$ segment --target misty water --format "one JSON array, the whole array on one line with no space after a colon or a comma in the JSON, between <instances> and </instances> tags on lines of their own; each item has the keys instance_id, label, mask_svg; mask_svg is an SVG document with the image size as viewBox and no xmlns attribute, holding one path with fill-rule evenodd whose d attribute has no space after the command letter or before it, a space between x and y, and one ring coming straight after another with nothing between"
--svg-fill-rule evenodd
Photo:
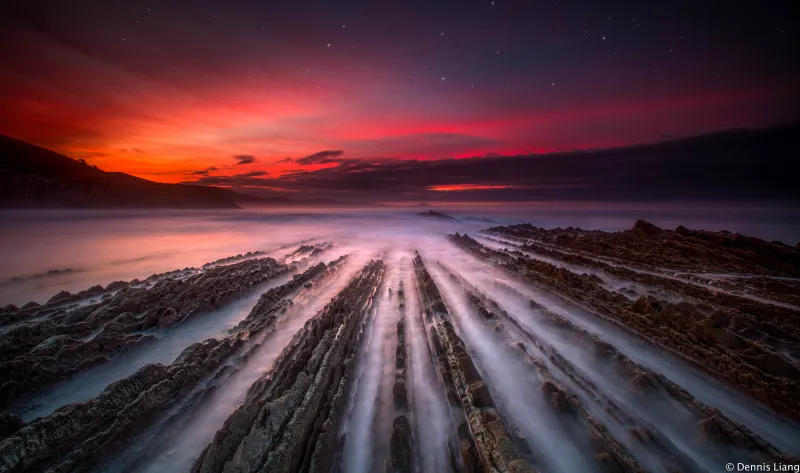
<instances>
[{"instance_id":1,"label":"misty water","mask_svg":"<svg viewBox=\"0 0 800 473\"><path fill-rule=\"evenodd\" d=\"M208 262L240 253L259 250L274 254L281 248L312 238L380 237L476 230L492 225L465 221L457 225L415 218L414 213L428 208L408 210L304 211L152 211L46 211L34 210L1 212L0 259L0 304L23 304L32 300L42 303L61 290L73 292L119 280L143 279L152 274L188 267L198 267ZM629 229L640 217L668 229L683 225L689 228L733 231L770 240L779 240L792 245L800 241L800 210L694 210L540 210L525 208L513 211L489 205L487 208L442 210L456 216L481 216L503 224L528 223L546 228L567 227L613 231ZM48 270L72 271L48 275Z\"/></svg>"},{"instance_id":2,"label":"misty water","mask_svg":"<svg viewBox=\"0 0 800 473\"><path fill-rule=\"evenodd\" d=\"M496 400L500 414L530 446L529 455L543 472L595 471L595 463L583 454L591 440L585 432L558 418L540 393L541 378L517 362L506 343L485 326L468 301L463 283L493 298L515 321L553 347L604 394L631 415L654 426L702 471L712 471L717 465L714 453L693 441L694 421L673 410L632 396L609 369L541 321L541 315L524 300L529 298L617 348L633 361L678 384L698 400L743 425L786 454L800 455L800 430L796 424L771 413L752 400L709 377L674 354L647 343L627 331L554 294L521 281L451 245L444 235L455 232L472 234L495 224L472 222L453 222L415 216L421 209L355 211L215 211L153 212L135 211L5 212L0 250L0 305L22 305L31 300L43 303L61 290L74 292L120 280L144 279L152 274L201 265L214 260L257 250L279 260L305 242L332 242L332 248L287 274L265 281L238 298L166 331L146 346L123 353L64 382L18 402L13 409L28 422L73 402L85 402L148 363L170 364L188 345L209 338L220 338L248 315L264 292L286 282L309 265L348 255L340 270L318 287L301 289L274 332L257 341L261 344L212 395L193 407L179 432L156 421L106 467L106 471L187 471L236 407L242 404L250 386L271 369L291 338L331 300L369 259L382 256L388 267L359 352L345 416L339 433L344 439L340 460L343 471L381 471L386 467L394 412L392 402L397 323L402 317L406 325L408 412L416 448L413 459L422 472L449 471L452 451L457 448L452 407L445 394L431 346L412 261L418 250L453 317L453 323ZM681 224L690 228L730 231L795 244L800 238L800 218L788 211L649 211L500 209L492 207L444 210L455 217L480 216L501 224L530 223L547 228L568 226L613 231L629 229L639 217L669 229ZM579 399L616 437L625 438L625 430L581 393ZM634 284L608 277L599 270L537 257L579 272L601 275L609 291ZM626 440L621 442L640 463L657 472L661 468L642 447ZM554 377L578 392L577 385L550 363ZM190 408L178 402L163 423ZM404 301L400 308L397 290L404 287ZM504 245L481 239L489 247L500 248Z\"/></svg>"}]
</instances>

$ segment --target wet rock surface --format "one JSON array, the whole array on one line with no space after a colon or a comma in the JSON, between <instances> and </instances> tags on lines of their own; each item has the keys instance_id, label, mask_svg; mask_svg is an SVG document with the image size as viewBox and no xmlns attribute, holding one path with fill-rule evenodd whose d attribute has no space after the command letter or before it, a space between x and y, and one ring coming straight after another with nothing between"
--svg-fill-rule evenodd
<instances>
[{"instance_id":1,"label":"wet rock surface","mask_svg":"<svg viewBox=\"0 0 800 473\"><path fill-rule=\"evenodd\" d=\"M277 260L255 251L134 281L118 281L74 293L58 292L47 302L0 308L0 392L12 407L0 411L0 472L355 472L448 472L635 473L711 472L728 462L751 464L797 463L800 450L798 347L800 335L793 291L797 286L782 246L719 232L669 231L640 220L630 231L611 234L573 229L544 230L526 225L492 228L473 237L459 234L405 241L397 247L350 248L322 263L318 256L339 247L315 238L276 249ZM85 402L44 404L52 407L15 410L27 397L42 392L59 396L85 380L97 384ZM103 372L129 362L134 354L171 345L167 357L145 358L116 373ZM694 269L688 268L689 246L701 255ZM174 334L201 327L183 339ZM737 267L741 273L711 273Z\"/></svg>"},{"instance_id":2,"label":"wet rock surface","mask_svg":"<svg viewBox=\"0 0 800 473\"><path fill-rule=\"evenodd\" d=\"M385 267L381 261L371 261L348 286L301 330L284 350L274 369L251 387L245 401L227 420L192 468L193 472L314 471L331 471L335 463L340 440L337 433L352 376L355 355L363 334L362 327L381 281Z\"/></svg>"},{"instance_id":3,"label":"wet rock surface","mask_svg":"<svg viewBox=\"0 0 800 473\"><path fill-rule=\"evenodd\" d=\"M291 302L291 295L302 289L307 283L323 277L330 267L334 269L341 261L336 261L327 266L321 263L296 276L289 282L265 292L248 316L224 338L207 340L188 346L171 365L154 364L145 366L132 375L110 385L97 397L87 402L68 405L45 417L37 419L17 431L0 443L0 465L3 471L92 471L100 468L150 424L157 421L173 404L200 399L205 391L212 390L224 382L241 360L248 357L258 346L253 341L260 332L274 330L280 315Z\"/></svg>"},{"instance_id":4,"label":"wet rock surface","mask_svg":"<svg viewBox=\"0 0 800 473\"><path fill-rule=\"evenodd\" d=\"M429 274L421 257L417 255L414 261L414 265L426 313L432 319L431 336L442 375L456 395L466 421L458 430L461 447L461 460L466 471L535 471L524 460L513 443L512 438L501 421L486 383L479 373L461 338L457 335L436 284Z\"/></svg>"},{"instance_id":5,"label":"wet rock surface","mask_svg":"<svg viewBox=\"0 0 800 473\"><path fill-rule=\"evenodd\" d=\"M398 308L403 315L396 327L397 343L395 354L395 376L393 390L394 409L396 416L393 421L390 443L391 447L391 460L392 470L396 473L409 473L414 471L415 465L414 460L415 450L411 424L408 418L411 414L409 410L409 399L408 382L406 372L407 367L408 349L406 338L405 297L405 292L402 282L398 291Z\"/></svg>"},{"instance_id":6,"label":"wet rock surface","mask_svg":"<svg viewBox=\"0 0 800 473\"><path fill-rule=\"evenodd\" d=\"M180 323L208 312L248 292L260 283L288 272L292 268L271 258L261 258L225 266L217 266L185 278L160 277L151 287L135 287L129 284L120 284L112 296L101 301L67 310L63 309L52 310L54 305L71 297L66 291L57 294L48 304L27 309L31 311L37 310L42 316L28 322L15 324L0 334L0 402L8 406L14 399L51 386L95 365L101 364L129 349L156 340L159 334ZM83 292L105 292L101 285Z\"/></svg>"},{"instance_id":7,"label":"wet rock surface","mask_svg":"<svg viewBox=\"0 0 800 473\"><path fill-rule=\"evenodd\" d=\"M634 301L603 287L590 275L577 273L542 260L532 258L517 250L502 251L489 248L466 235L451 235L451 241L475 255L579 304L606 319L611 321L653 343L666 348L692 362L696 366L779 413L794 419L800 419L800 371L790 358L766 345L746 338L730 327L730 320L723 326L727 316L708 317L691 303L674 304L657 300L653 296L641 297ZM793 322L788 322L792 332L781 330L781 322L771 324L763 319L763 328L792 337L796 337ZM792 313L789 320L797 320L798 313Z\"/></svg>"},{"instance_id":8,"label":"wet rock surface","mask_svg":"<svg viewBox=\"0 0 800 473\"><path fill-rule=\"evenodd\" d=\"M514 225L506 227L494 227L487 230L490 234L504 235L524 241L532 240L553 245L561 249L596 255L646 267L659 267L677 271L686 271L698 273L734 273L800 277L800 253L794 247L778 242L769 242L756 238L724 231L691 230L679 225L675 230L662 229L646 221L638 220L631 230L618 232L593 231L573 228L547 230L528 224Z\"/></svg>"}]
</instances>

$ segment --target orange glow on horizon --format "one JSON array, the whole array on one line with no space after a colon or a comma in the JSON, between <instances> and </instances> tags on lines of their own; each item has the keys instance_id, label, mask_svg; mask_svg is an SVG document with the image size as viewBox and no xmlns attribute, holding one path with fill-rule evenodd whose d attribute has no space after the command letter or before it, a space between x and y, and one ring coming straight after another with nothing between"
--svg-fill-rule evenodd
<instances>
[{"instance_id":1,"label":"orange glow on horizon","mask_svg":"<svg viewBox=\"0 0 800 473\"><path fill-rule=\"evenodd\" d=\"M518 188L518 186L500 185L488 185L466 184L455 184L451 185L436 185L427 187L427 190L441 192L454 192L463 191L484 190L507 189Z\"/></svg>"}]
</instances>

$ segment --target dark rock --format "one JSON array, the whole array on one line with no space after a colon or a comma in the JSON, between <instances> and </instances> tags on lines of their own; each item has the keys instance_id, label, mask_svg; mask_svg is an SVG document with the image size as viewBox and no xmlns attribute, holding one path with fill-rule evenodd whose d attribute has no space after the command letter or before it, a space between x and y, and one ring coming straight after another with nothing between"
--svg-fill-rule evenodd
<instances>
[{"instance_id":1,"label":"dark rock","mask_svg":"<svg viewBox=\"0 0 800 473\"><path fill-rule=\"evenodd\" d=\"M395 472L401 473L412 473L413 467L412 433L410 424L406 416L400 415L394 419L391 438L391 450L392 464Z\"/></svg>"},{"instance_id":2,"label":"dark rock","mask_svg":"<svg viewBox=\"0 0 800 473\"><path fill-rule=\"evenodd\" d=\"M395 409L400 411L404 410L408 408L408 403L406 386L404 382L399 380L394 383L393 389L393 393L394 405Z\"/></svg>"},{"instance_id":3,"label":"dark rock","mask_svg":"<svg viewBox=\"0 0 800 473\"><path fill-rule=\"evenodd\" d=\"M0 439L2 439L11 436L25 426L26 424L22 419L15 415L8 413L0 413Z\"/></svg>"},{"instance_id":4,"label":"dark rock","mask_svg":"<svg viewBox=\"0 0 800 473\"><path fill-rule=\"evenodd\" d=\"M643 220L637 220L637 221L631 230L639 230L649 235L656 235L661 234L664 230L650 223Z\"/></svg>"},{"instance_id":5,"label":"dark rock","mask_svg":"<svg viewBox=\"0 0 800 473\"><path fill-rule=\"evenodd\" d=\"M427 211L429 212L421 212L416 214L416 215L430 218L434 218L442 220L449 221L458 222L457 219L449 215L439 212L432 210Z\"/></svg>"},{"instance_id":6,"label":"dark rock","mask_svg":"<svg viewBox=\"0 0 800 473\"><path fill-rule=\"evenodd\" d=\"M72 296L71 292L65 291L61 291L52 297L48 300L47 304L51 304L66 300Z\"/></svg>"}]
</instances>

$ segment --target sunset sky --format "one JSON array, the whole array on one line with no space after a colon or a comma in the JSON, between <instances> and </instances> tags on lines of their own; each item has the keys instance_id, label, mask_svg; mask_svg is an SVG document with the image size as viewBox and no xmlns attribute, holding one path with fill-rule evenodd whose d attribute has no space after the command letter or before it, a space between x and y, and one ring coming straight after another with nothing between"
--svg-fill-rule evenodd
<instances>
[{"instance_id":1,"label":"sunset sky","mask_svg":"<svg viewBox=\"0 0 800 473\"><path fill-rule=\"evenodd\" d=\"M766 126L798 119L798 21L791 2L735 2L405 1L394 2L216 1L120 1L84 2L27 0L2 14L3 67L0 71L0 132L86 161L108 171L121 171L156 181L185 182L294 193L299 189L283 187L280 177L307 175L356 163L392 166L400 160L423 161L625 146L734 128ZM470 176L425 187L433 193L490 193L514 186Z\"/></svg>"}]
</instances>

